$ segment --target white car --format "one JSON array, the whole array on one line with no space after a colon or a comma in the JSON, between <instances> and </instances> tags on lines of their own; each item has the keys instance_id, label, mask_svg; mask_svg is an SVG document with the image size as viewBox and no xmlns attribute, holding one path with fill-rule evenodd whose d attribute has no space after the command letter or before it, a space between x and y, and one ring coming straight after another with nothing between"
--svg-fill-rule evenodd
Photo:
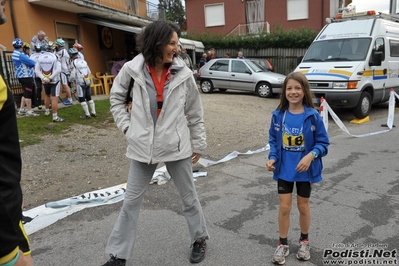
<instances>
[{"instance_id":1,"label":"white car","mask_svg":"<svg viewBox=\"0 0 399 266\"><path fill-rule=\"evenodd\" d=\"M220 91L226 91L227 89L249 91L253 91L259 96L265 98L273 97L273 95L281 93L282 84L285 78L285 75L267 71L256 63L248 59L218 58L209 61L200 69L197 75L197 79L200 83L200 87L203 93L211 93L216 87Z\"/></svg>"}]
</instances>

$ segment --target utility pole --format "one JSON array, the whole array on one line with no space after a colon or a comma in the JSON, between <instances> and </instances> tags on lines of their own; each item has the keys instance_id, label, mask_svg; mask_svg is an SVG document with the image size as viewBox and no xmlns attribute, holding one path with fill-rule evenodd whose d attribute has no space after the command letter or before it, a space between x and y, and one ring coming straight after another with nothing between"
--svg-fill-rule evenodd
<instances>
[{"instance_id":1,"label":"utility pole","mask_svg":"<svg viewBox=\"0 0 399 266\"><path fill-rule=\"evenodd\" d=\"M390 0L390 7L389 11L391 15L395 15L397 12L397 0Z\"/></svg>"}]
</instances>

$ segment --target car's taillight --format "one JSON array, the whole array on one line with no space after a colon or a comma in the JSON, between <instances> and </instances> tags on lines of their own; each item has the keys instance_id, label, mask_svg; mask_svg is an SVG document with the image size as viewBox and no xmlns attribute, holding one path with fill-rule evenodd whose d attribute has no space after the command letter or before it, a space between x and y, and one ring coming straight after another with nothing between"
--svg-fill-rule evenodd
<instances>
[{"instance_id":1,"label":"car's taillight","mask_svg":"<svg viewBox=\"0 0 399 266\"><path fill-rule=\"evenodd\" d=\"M197 77L201 77L201 75L199 71L197 74Z\"/></svg>"}]
</instances>

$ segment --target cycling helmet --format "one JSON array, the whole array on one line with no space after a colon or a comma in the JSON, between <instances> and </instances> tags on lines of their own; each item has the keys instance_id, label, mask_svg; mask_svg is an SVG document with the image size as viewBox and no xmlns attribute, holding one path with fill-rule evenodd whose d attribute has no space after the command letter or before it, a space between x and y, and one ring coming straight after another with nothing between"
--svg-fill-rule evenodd
<instances>
[{"instance_id":1,"label":"cycling helmet","mask_svg":"<svg viewBox=\"0 0 399 266\"><path fill-rule=\"evenodd\" d=\"M42 44L40 43L36 43L34 47L35 52L41 52L42 50Z\"/></svg>"},{"instance_id":2,"label":"cycling helmet","mask_svg":"<svg viewBox=\"0 0 399 266\"><path fill-rule=\"evenodd\" d=\"M15 38L12 42L13 47L17 49L21 48L23 45L23 41L21 39L17 38Z\"/></svg>"},{"instance_id":3,"label":"cycling helmet","mask_svg":"<svg viewBox=\"0 0 399 266\"><path fill-rule=\"evenodd\" d=\"M55 40L55 44L58 46L63 47L65 46L65 41L63 39L59 38Z\"/></svg>"},{"instance_id":4,"label":"cycling helmet","mask_svg":"<svg viewBox=\"0 0 399 266\"><path fill-rule=\"evenodd\" d=\"M24 48L22 49L30 49L31 48L29 43L24 42L22 47Z\"/></svg>"},{"instance_id":5,"label":"cycling helmet","mask_svg":"<svg viewBox=\"0 0 399 266\"><path fill-rule=\"evenodd\" d=\"M80 44L78 43L76 43L72 46L79 51L81 51L83 48L84 47Z\"/></svg>"},{"instance_id":6,"label":"cycling helmet","mask_svg":"<svg viewBox=\"0 0 399 266\"><path fill-rule=\"evenodd\" d=\"M68 51L68 53L71 57L78 54L78 50L74 48L70 48Z\"/></svg>"},{"instance_id":7,"label":"cycling helmet","mask_svg":"<svg viewBox=\"0 0 399 266\"><path fill-rule=\"evenodd\" d=\"M54 42L50 41L47 43L46 51L51 52L53 52L55 48Z\"/></svg>"}]
</instances>

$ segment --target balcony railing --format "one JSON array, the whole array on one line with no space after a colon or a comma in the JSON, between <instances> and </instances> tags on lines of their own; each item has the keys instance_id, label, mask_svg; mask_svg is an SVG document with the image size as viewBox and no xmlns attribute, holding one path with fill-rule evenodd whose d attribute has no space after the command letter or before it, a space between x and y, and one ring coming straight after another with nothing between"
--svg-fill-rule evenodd
<instances>
[{"instance_id":1,"label":"balcony railing","mask_svg":"<svg viewBox=\"0 0 399 266\"><path fill-rule=\"evenodd\" d=\"M160 11L157 5L154 4L145 0L82 0L85 2L95 3L102 6L114 9L119 11L146 18L156 20L165 16L164 14L165 12Z\"/></svg>"},{"instance_id":2,"label":"balcony railing","mask_svg":"<svg viewBox=\"0 0 399 266\"><path fill-rule=\"evenodd\" d=\"M264 33L270 33L270 26L268 22L254 22L252 23L244 24L240 24L235 27L231 32L227 34L227 36L230 35L249 35L247 34L254 35Z\"/></svg>"}]
</instances>

